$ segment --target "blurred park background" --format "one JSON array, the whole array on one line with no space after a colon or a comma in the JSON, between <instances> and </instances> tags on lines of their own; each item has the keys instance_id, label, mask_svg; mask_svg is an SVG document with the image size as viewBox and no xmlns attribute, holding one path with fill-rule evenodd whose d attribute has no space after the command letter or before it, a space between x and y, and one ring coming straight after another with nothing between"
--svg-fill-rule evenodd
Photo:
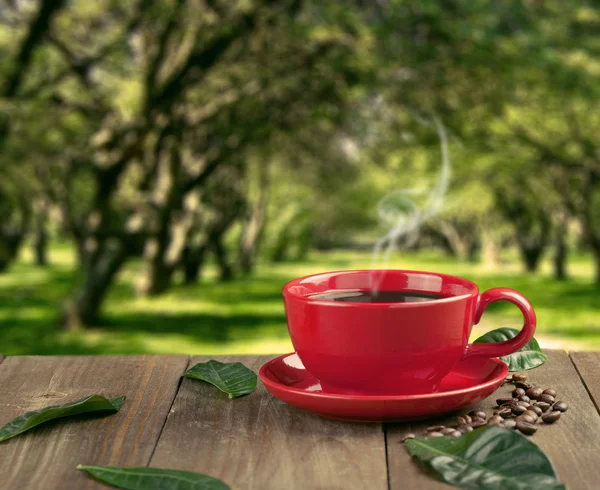
<instances>
[{"instance_id":1,"label":"blurred park background","mask_svg":"<svg viewBox=\"0 0 600 490\"><path fill-rule=\"evenodd\" d=\"M374 245L393 246L388 267L438 271L468 277L484 289L499 286L516 288L530 298L538 314L538 338L543 346L600 350L600 5L593 0L130 0L6 0L0 3L0 353L10 354L183 353L271 353L291 351L280 294L284 282L307 273L372 266ZM520 327L520 312L511 305L492 306L473 335L502 326ZM450 180L445 179L444 164L450 164Z\"/></svg>"}]
</instances>

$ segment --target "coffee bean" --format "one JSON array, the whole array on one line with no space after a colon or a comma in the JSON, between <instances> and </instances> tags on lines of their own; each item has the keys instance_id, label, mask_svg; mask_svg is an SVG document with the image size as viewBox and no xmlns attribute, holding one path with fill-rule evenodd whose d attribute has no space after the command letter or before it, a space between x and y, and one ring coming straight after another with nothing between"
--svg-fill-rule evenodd
<instances>
[{"instance_id":1,"label":"coffee bean","mask_svg":"<svg viewBox=\"0 0 600 490\"><path fill-rule=\"evenodd\" d=\"M442 430L445 429L445 426L431 426L433 427L428 427L426 430L429 432L437 432Z\"/></svg>"},{"instance_id":2,"label":"coffee bean","mask_svg":"<svg viewBox=\"0 0 600 490\"><path fill-rule=\"evenodd\" d=\"M515 382L526 382L528 378L527 375L526 375L522 373L516 373L512 375L512 380Z\"/></svg>"},{"instance_id":3,"label":"coffee bean","mask_svg":"<svg viewBox=\"0 0 600 490\"><path fill-rule=\"evenodd\" d=\"M549 395L553 397L556 397L557 393L554 389L545 389L543 392L543 394L545 394Z\"/></svg>"},{"instance_id":4,"label":"coffee bean","mask_svg":"<svg viewBox=\"0 0 600 490\"><path fill-rule=\"evenodd\" d=\"M413 434L411 433L409 434L408 434L404 437L402 442L406 441L407 440L414 439L417 437Z\"/></svg>"},{"instance_id":5,"label":"coffee bean","mask_svg":"<svg viewBox=\"0 0 600 490\"><path fill-rule=\"evenodd\" d=\"M524 406L520 405L517 405L512 408L512 413L515 415L520 415L526 411L528 409Z\"/></svg>"},{"instance_id":6,"label":"coffee bean","mask_svg":"<svg viewBox=\"0 0 600 490\"><path fill-rule=\"evenodd\" d=\"M500 424L503 420L501 416L497 415L495 415L491 417L490 418L488 421L488 425L496 425Z\"/></svg>"},{"instance_id":7,"label":"coffee bean","mask_svg":"<svg viewBox=\"0 0 600 490\"><path fill-rule=\"evenodd\" d=\"M519 421L523 421L529 423L535 423L537 419L530 416L528 415L522 414L515 418L515 420L518 422Z\"/></svg>"},{"instance_id":8,"label":"coffee bean","mask_svg":"<svg viewBox=\"0 0 600 490\"><path fill-rule=\"evenodd\" d=\"M473 431L473 427L469 425L460 425L456 427L457 428L455 429L464 434L465 433L471 432Z\"/></svg>"},{"instance_id":9,"label":"coffee bean","mask_svg":"<svg viewBox=\"0 0 600 490\"><path fill-rule=\"evenodd\" d=\"M533 399L537 400L539 398L543 391L541 388L534 387L532 388L531 388L526 391L526 395Z\"/></svg>"},{"instance_id":10,"label":"coffee bean","mask_svg":"<svg viewBox=\"0 0 600 490\"><path fill-rule=\"evenodd\" d=\"M439 431L440 432L444 435L448 435L454 432L456 430L453 428L445 428Z\"/></svg>"},{"instance_id":11,"label":"coffee bean","mask_svg":"<svg viewBox=\"0 0 600 490\"><path fill-rule=\"evenodd\" d=\"M530 435L534 434L537 430L537 429L536 425L527 422L522 420L518 420L516 423L516 429L523 433L523 434Z\"/></svg>"},{"instance_id":12,"label":"coffee bean","mask_svg":"<svg viewBox=\"0 0 600 490\"><path fill-rule=\"evenodd\" d=\"M516 388L512 393L513 398L517 398L521 396L525 395L525 390L521 388Z\"/></svg>"},{"instance_id":13,"label":"coffee bean","mask_svg":"<svg viewBox=\"0 0 600 490\"><path fill-rule=\"evenodd\" d=\"M468 413L473 418L480 418L485 420L487 418L487 414L483 411L481 410L474 410Z\"/></svg>"},{"instance_id":14,"label":"coffee bean","mask_svg":"<svg viewBox=\"0 0 600 490\"><path fill-rule=\"evenodd\" d=\"M517 382L515 383L516 387L520 388L526 391L527 390L534 387L535 386L531 383L527 382Z\"/></svg>"},{"instance_id":15,"label":"coffee bean","mask_svg":"<svg viewBox=\"0 0 600 490\"><path fill-rule=\"evenodd\" d=\"M542 415L543 414L543 410L539 407L536 405L530 405L528 408L528 410L530 410L534 411L537 415L538 417Z\"/></svg>"},{"instance_id":16,"label":"coffee bean","mask_svg":"<svg viewBox=\"0 0 600 490\"><path fill-rule=\"evenodd\" d=\"M552 406L548 403L544 402L540 401L541 402L537 402L535 406L543 412L546 412Z\"/></svg>"},{"instance_id":17,"label":"coffee bean","mask_svg":"<svg viewBox=\"0 0 600 490\"><path fill-rule=\"evenodd\" d=\"M561 401L559 401L554 404L553 409L554 410L558 411L563 412L567 411L568 407L568 406L565 402Z\"/></svg>"},{"instance_id":18,"label":"coffee bean","mask_svg":"<svg viewBox=\"0 0 600 490\"><path fill-rule=\"evenodd\" d=\"M472 418L468 415L464 415L462 416L458 416L457 419L457 424L460 425L467 425L471 423L472 422Z\"/></svg>"},{"instance_id":19,"label":"coffee bean","mask_svg":"<svg viewBox=\"0 0 600 490\"><path fill-rule=\"evenodd\" d=\"M456 430L454 430L454 431L447 435L457 438L462 436L462 433L460 431Z\"/></svg>"},{"instance_id":20,"label":"coffee bean","mask_svg":"<svg viewBox=\"0 0 600 490\"><path fill-rule=\"evenodd\" d=\"M509 407L503 407L498 411L497 415L501 416L503 418L507 418L511 416L512 414L512 409Z\"/></svg>"},{"instance_id":21,"label":"coffee bean","mask_svg":"<svg viewBox=\"0 0 600 490\"><path fill-rule=\"evenodd\" d=\"M503 384L512 383L513 379L512 381L512 376L508 376L508 378L507 376L503 382Z\"/></svg>"},{"instance_id":22,"label":"coffee bean","mask_svg":"<svg viewBox=\"0 0 600 490\"><path fill-rule=\"evenodd\" d=\"M539 416L538 415L535 411L528 409L522 415L531 417L534 421L538 419Z\"/></svg>"},{"instance_id":23,"label":"coffee bean","mask_svg":"<svg viewBox=\"0 0 600 490\"><path fill-rule=\"evenodd\" d=\"M486 420L479 418L475 418L471 424L471 426L473 429L486 425Z\"/></svg>"},{"instance_id":24,"label":"coffee bean","mask_svg":"<svg viewBox=\"0 0 600 490\"><path fill-rule=\"evenodd\" d=\"M552 396L548 394L543 394L537 399L540 401L547 403L552 404L555 402L555 398Z\"/></svg>"},{"instance_id":25,"label":"coffee bean","mask_svg":"<svg viewBox=\"0 0 600 490\"><path fill-rule=\"evenodd\" d=\"M527 403L531 402L531 401L530 397L526 395L523 395L518 398L519 401L529 402Z\"/></svg>"},{"instance_id":26,"label":"coffee bean","mask_svg":"<svg viewBox=\"0 0 600 490\"><path fill-rule=\"evenodd\" d=\"M433 431L428 434L428 437L442 437L445 435L441 433L436 431Z\"/></svg>"},{"instance_id":27,"label":"coffee bean","mask_svg":"<svg viewBox=\"0 0 600 490\"><path fill-rule=\"evenodd\" d=\"M519 400L516 404L521 406L528 407L531 403L532 402L528 401Z\"/></svg>"},{"instance_id":28,"label":"coffee bean","mask_svg":"<svg viewBox=\"0 0 600 490\"><path fill-rule=\"evenodd\" d=\"M514 401L513 400L512 398L501 398L496 400L496 404L499 406L501 406L506 403L510 403Z\"/></svg>"},{"instance_id":29,"label":"coffee bean","mask_svg":"<svg viewBox=\"0 0 600 490\"><path fill-rule=\"evenodd\" d=\"M552 412L548 412L543 415L542 416L542 420L544 423L551 424L559 420L561 413L560 411L550 411Z\"/></svg>"},{"instance_id":30,"label":"coffee bean","mask_svg":"<svg viewBox=\"0 0 600 490\"><path fill-rule=\"evenodd\" d=\"M508 428L509 429L514 429L516 425L516 420L512 419L507 419L505 420L504 421L504 427Z\"/></svg>"}]
</instances>

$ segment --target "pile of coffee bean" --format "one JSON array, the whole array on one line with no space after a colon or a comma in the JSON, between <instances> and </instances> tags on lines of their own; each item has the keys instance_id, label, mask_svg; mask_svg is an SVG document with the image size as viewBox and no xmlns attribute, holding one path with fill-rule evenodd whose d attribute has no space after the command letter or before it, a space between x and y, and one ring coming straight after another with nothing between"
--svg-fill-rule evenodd
<instances>
[{"instance_id":1,"label":"pile of coffee bean","mask_svg":"<svg viewBox=\"0 0 600 490\"><path fill-rule=\"evenodd\" d=\"M492 416L488 417L485 411L479 410L473 410L466 415L458 416L455 427L435 426L427 427L427 437L438 437L445 436L458 437L479 427L486 425L494 425L511 429L515 429L526 435L533 435L538 429L540 423L552 424L559 420L561 416L568 408L567 404L562 401L556 401L557 392L552 388L542 389L529 382L526 374L517 373L506 379L505 383L513 383L515 387L510 398L500 398L496 400L497 407ZM404 439L415 439L415 434L408 434Z\"/></svg>"}]
</instances>

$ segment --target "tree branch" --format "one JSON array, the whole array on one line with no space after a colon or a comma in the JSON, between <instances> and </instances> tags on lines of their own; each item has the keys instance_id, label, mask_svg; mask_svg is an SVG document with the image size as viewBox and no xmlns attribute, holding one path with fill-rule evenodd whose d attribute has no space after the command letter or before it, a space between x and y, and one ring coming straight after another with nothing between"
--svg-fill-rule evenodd
<instances>
[{"instance_id":1,"label":"tree branch","mask_svg":"<svg viewBox=\"0 0 600 490\"><path fill-rule=\"evenodd\" d=\"M184 64L174 73L168 78L160 90L154 94L150 94L146 102L146 113L150 113L154 107L161 108L168 108L182 91L187 76L193 69L197 69L204 73L217 63L222 57L234 41L255 28L256 12L244 16L233 26L224 33L214 39L206 44L200 49L192 52Z\"/></svg>"},{"instance_id":2,"label":"tree branch","mask_svg":"<svg viewBox=\"0 0 600 490\"><path fill-rule=\"evenodd\" d=\"M12 64L12 73L10 73L1 92L4 97L8 98L12 97L18 92L22 79L28 68L34 51L36 47L42 40L48 29L53 16L61 9L66 0L43 0L39 12L31 24L28 32L23 41L16 57Z\"/></svg>"},{"instance_id":3,"label":"tree branch","mask_svg":"<svg viewBox=\"0 0 600 490\"><path fill-rule=\"evenodd\" d=\"M150 97L153 93L156 86L158 72L159 72L164 60L169 40L173 31L177 25L178 17L186 2L186 0L178 0L169 18L168 22L158 39L158 43L157 52L150 62L148 72L145 78L146 92L146 97Z\"/></svg>"}]
</instances>

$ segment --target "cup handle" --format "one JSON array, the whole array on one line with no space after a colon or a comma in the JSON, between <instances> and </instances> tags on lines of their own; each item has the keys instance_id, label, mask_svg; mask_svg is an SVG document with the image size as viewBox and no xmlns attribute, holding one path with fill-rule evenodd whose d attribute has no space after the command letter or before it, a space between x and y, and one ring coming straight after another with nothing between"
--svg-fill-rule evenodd
<instances>
[{"instance_id":1,"label":"cup handle","mask_svg":"<svg viewBox=\"0 0 600 490\"><path fill-rule=\"evenodd\" d=\"M524 324L520 333L513 338L502 342L468 344L464 358L477 357L484 357L488 358L505 356L517 351L526 345L533 337L536 326L536 316L533 307L525 297L517 291L507 288L493 288L482 293L479 297L474 320L474 324L479 323L483 313L489 304L498 301L507 301L516 305L521 311L524 317Z\"/></svg>"}]
</instances>

